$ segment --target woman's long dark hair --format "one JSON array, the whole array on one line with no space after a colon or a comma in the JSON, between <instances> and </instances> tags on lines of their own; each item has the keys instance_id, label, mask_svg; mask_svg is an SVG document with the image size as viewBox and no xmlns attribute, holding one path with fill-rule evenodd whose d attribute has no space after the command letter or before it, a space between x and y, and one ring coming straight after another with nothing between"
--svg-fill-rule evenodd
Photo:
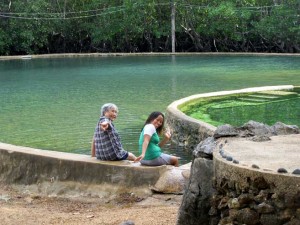
<instances>
[{"instance_id":1,"label":"woman's long dark hair","mask_svg":"<svg viewBox=\"0 0 300 225\"><path fill-rule=\"evenodd\" d=\"M162 131L164 126L164 117L163 113L156 111L154 112L152 112L149 116L145 122L144 126L143 127L148 124L149 124L160 115L163 117L163 122L161 126L156 129L156 132L159 134L161 134Z\"/></svg>"}]
</instances>

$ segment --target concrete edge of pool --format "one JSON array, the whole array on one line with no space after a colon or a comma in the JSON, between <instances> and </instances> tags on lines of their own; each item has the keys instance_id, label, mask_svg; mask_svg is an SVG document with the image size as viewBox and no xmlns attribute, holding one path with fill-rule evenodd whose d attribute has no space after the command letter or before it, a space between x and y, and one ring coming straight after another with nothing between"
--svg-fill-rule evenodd
<instances>
[{"instance_id":1,"label":"concrete edge of pool","mask_svg":"<svg viewBox=\"0 0 300 225\"><path fill-rule=\"evenodd\" d=\"M126 160L122 161L101 161L86 155L62 152L43 150L13 145L4 143L0 143L0 181L8 184L17 185L24 185L35 192L43 193L49 195L62 195L67 194L101 196L103 195L126 192L132 192L144 195L148 195L152 193L151 188L155 186L159 179L167 173L172 175L176 169L176 175L190 169L190 164L183 165L179 167L167 166L151 167L141 166L140 163L134 163ZM178 178L178 180L174 179L174 182L181 182L183 178ZM176 186L182 185L183 189L183 183Z\"/></svg>"}]
</instances>

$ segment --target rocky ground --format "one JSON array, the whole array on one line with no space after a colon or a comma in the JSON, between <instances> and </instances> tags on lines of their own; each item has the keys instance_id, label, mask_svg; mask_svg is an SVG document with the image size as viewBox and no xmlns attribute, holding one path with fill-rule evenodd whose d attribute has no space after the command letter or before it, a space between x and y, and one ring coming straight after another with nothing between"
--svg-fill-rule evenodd
<instances>
[{"instance_id":1,"label":"rocky ground","mask_svg":"<svg viewBox=\"0 0 300 225\"><path fill-rule=\"evenodd\" d=\"M29 193L20 192L10 186L5 185L0 183L0 224L6 225L15 224L29 225L36 224L86 224L117 225L121 224L125 221L132 221L136 225L172 225L176 224L177 214L182 197L182 195L177 195L155 194L149 197L143 198L130 193L124 193L107 198L85 197L86 198L78 197L74 198L52 197Z\"/></svg>"}]
</instances>

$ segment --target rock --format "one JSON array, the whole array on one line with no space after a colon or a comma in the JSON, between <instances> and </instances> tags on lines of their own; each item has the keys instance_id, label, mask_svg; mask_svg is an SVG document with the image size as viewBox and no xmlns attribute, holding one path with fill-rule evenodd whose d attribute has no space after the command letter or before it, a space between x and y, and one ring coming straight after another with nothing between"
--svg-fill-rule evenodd
<instances>
[{"instance_id":1,"label":"rock","mask_svg":"<svg viewBox=\"0 0 300 225\"><path fill-rule=\"evenodd\" d=\"M254 200L252 195L244 193L245 194L241 194L238 198L238 201L242 208L243 207L244 207L249 204L253 202Z\"/></svg>"},{"instance_id":2,"label":"rock","mask_svg":"<svg viewBox=\"0 0 300 225\"><path fill-rule=\"evenodd\" d=\"M239 136L238 135L238 133L236 129L232 126L228 124L226 124L224 125L218 126L214 134L214 138L227 137Z\"/></svg>"},{"instance_id":3,"label":"rock","mask_svg":"<svg viewBox=\"0 0 300 225\"><path fill-rule=\"evenodd\" d=\"M218 211L215 207L211 207L208 213L209 216L213 216L217 215Z\"/></svg>"},{"instance_id":4,"label":"rock","mask_svg":"<svg viewBox=\"0 0 300 225\"><path fill-rule=\"evenodd\" d=\"M182 175L185 179L189 179L190 177L190 171L186 170L184 170L183 172L182 170Z\"/></svg>"},{"instance_id":5,"label":"rock","mask_svg":"<svg viewBox=\"0 0 300 225\"><path fill-rule=\"evenodd\" d=\"M293 210L288 208L282 211L280 211L279 215L279 219L282 221L286 221L290 220L293 216Z\"/></svg>"},{"instance_id":6,"label":"rock","mask_svg":"<svg viewBox=\"0 0 300 225\"><path fill-rule=\"evenodd\" d=\"M272 129L274 134L279 135L297 134L299 134L300 130L299 130L298 126L294 125L287 125L281 122L279 122L275 123L272 127L271 125L271 129Z\"/></svg>"},{"instance_id":7,"label":"rock","mask_svg":"<svg viewBox=\"0 0 300 225\"><path fill-rule=\"evenodd\" d=\"M211 207L217 208L217 206L219 199L216 195L215 201L212 201L216 204L213 206L210 205L211 201L211 197L215 191L212 186L213 182L213 164L212 160L208 160L204 158L195 158L192 165L191 170L191 176L187 185L180 208L178 212L178 217L177 224L207 224L216 225L217 220L213 218L211 219L215 222L211 223L210 224L208 214ZM215 213L212 210L211 213Z\"/></svg>"},{"instance_id":8,"label":"rock","mask_svg":"<svg viewBox=\"0 0 300 225\"><path fill-rule=\"evenodd\" d=\"M299 175L300 175L300 169L295 169L292 173L292 174Z\"/></svg>"},{"instance_id":9,"label":"rock","mask_svg":"<svg viewBox=\"0 0 300 225\"><path fill-rule=\"evenodd\" d=\"M153 187L150 187L151 190L156 192L165 193L182 194L184 190L184 187L187 181L182 174L183 170L175 167L171 169L164 172L160 177L156 183Z\"/></svg>"},{"instance_id":10,"label":"rock","mask_svg":"<svg viewBox=\"0 0 300 225\"><path fill-rule=\"evenodd\" d=\"M270 188L270 184L262 177L256 177L253 182L253 187L259 190L264 189L268 189Z\"/></svg>"},{"instance_id":11,"label":"rock","mask_svg":"<svg viewBox=\"0 0 300 225\"><path fill-rule=\"evenodd\" d=\"M193 152L193 156L197 158L199 157L203 158L207 158L212 159L212 155L214 150L216 147L215 139L212 137L208 137L203 141L199 143Z\"/></svg>"},{"instance_id":12,"label":"rock","mask_svg":"<svg viewBox=\"0 0 300 225\"><path fill-rule=\"evenodd\" d=\"M267 125L265 125L265 124L250 120L250 121L243 125L242 127L238 128L236 128L240 131L240 135L241 137L258 136L264 136L269 137L274 135L273 130Z\"/></svg>"},{"instance_id":13,"label":"rock","mask_svg":"<svg viewBox=\"0 0 300 225\"><path fill-rule=\"evenodd\" d=\"M261 136L255 136L251 138L252 141L257 142L262 142L271 140L271 138L267 136L263 135Z\"/></svg>"},{"instance_id":14,"label":"rock","mask_svg":"<svg viewBox=\"0 0 300 225\"><path fill-rule=\"evenodd\" d=\"M229 216L232 220L236 220L237 214L238 216L238 210L236 209L230 209L229 212Z\"/></svg>"},{"instance_id":15,"label":"rock","mask_svg":"<svg viewBox=\"0 0 300 225\"><path fill-rule=\"evenodd\" d=\"M299 207L296 211L296 218L300 220L300 209Z\"/></svg>"},{"instance_id":16,"label":"rock","mask_svg":"<svg viewBox=\"0 0 300 225\"><path fill-rule=\"evenodd\" d=\"M239 161L235 159L233 161L234 164L239 164Z\"/></svg>"},{"instance_id":17,"label":"rock","mask_svg":"<svg viewBox=\"0 0 300 225\"><path fill-rule=\"evenodd\" d=\"M267 200L268 198L269 192L265 190L261 190L258 195L255 196L254 199L257 203L261 203Z\"/></svg>"},{"instance_id":18,"label":"rock","mask_svg":"<svg viewBox=\"0 0 300 225\"><path fill-rule=\"evenodd\" d=\"M6 195L0 195L0 200L5 200L3 201L7 202L12 198L10 196Z\"/></svg>"},{"instance_id":19,"label":"rock","mask_svg":"<svg viewBox=\"0 0 300 225\"><path fill-rule=\"evenodd\" d=\"M262 214L260 218L260 221L262 225L279 225L281 224L277 216L273 214Z\"/></svg>"},{"instance_id":20,"label":"rock","mask_svg":"<svg viewBox=\"0 0 300 225\"><path fill-rule=\"evenodd\" d=\"M223 197L219 203L218 208L220 210L227 208L228 204L228 202L230 199L226 196L224 197Z\"/></svg>"},{"instance_id":21,"label":"rock","mask_svg":"<svg viewBox=\"0 0 300 225\"><path fill-rule=\"evenodd\" d=\"M257 211L261 214L266 214L274 212L274 207L264 202L260 204L257 206Z\"/></svg>"},{"instance_id":22,"label":"rock","mask_svg":"<svg viewBox=\"0 0 300 225\"><path fill-rule=\"evenodd\" d=\"M226 159L228 161L233 161L233 160L232 156L227 156Z\"/></svg>"},{"instance_id":23,"label":"rock","mask_svg":"<svg viewBox=\"0 0 300 225\"><path fill-rule=\"evenodd\" d=\"M254 164L253 163L251 167L255 169L260 169L260 167L258 165Z\"/></svg>"},{"instance_id":24,"label":"rock","mask_svg":"<svg viewBox=\"0 0 300 225\"><path fill-rule=\"evenodd\" d=\"M119 225L135 225L135 223L133 221L129 220L125 221L124 221Z\"/></svg>"},{"instance_id":25,"label":"rock","mask_svg":"<svg viewBox=\"0 0 300 225\"><path fill-rule=\"evenodd\" d=\"M276 171L279 173L287 173L288 171L284 168L280 168Z\"/></svg>"},{"instance_id":26,"label":"rock","mask_svg":"<svg viewBox=\"0 0 300 225\"><path fill-rule=\"evenodd\" d=\"M239 210L237 213L237 221L241 224L253 225L258 224L259 220L259 214L253 210L252 210L248 208L246 208Z\"/></svg>"},{"instance_id":27,"label":"rock","mask_svg":"<svg viewBox=\"0 0 300 225\"><path fill-rule=\"evenodd\" d=\"M240 208L240 204L237 198L232 198L234 199L231 199L228 201L228 205L229 209L236 209Z\"/></svg>"},{"instance_id":28,"label":"rock","mask_svg":"<svg viewBox=\"0 0 300 225\"><path fill-rule=\"evenodd\" d=\"M300 224L300 220L298 219L293 218L292 220L284 224L285 225L299 225Z\"/></svg>"}]
</instances>

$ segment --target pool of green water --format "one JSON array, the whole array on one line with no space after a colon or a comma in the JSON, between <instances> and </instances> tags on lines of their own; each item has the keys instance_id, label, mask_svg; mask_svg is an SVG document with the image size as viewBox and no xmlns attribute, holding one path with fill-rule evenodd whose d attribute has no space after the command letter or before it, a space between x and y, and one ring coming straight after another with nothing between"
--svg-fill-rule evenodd
<instances>
[{"instance_id":1,"label":"pool of green water","mask_svg":"<svg viewBox=\"0 0 300 225\"><path fill-rule=\"evenodd\" d=\"M251 56L199 55L197 56L159 56L99 57L56 58L23 60L10 60L0 61L0 142L37 148L86 154L90 153L90 145L101 105L108 102L113 102L119 106L119 115L115 124L121 136L124 147L137 154L139 133L147 116L153 111L165 111L168 105L174 101L194 94L226 90L233 90L250 87L273 85L300 85L300 56ZM170 145L163 149L169 153L182 156L182 163L191 159L184 149Z\"/></svg>"},{"instance_id":2,"label":"pool of green water","mask_svg":"<svg viewBox=\"0 0 300 225\"><path fill-rule=\"evenodd\" d=\"M230 124L236 126L241 126L250 120L252 120L269 125L274 125L277 121L290 125L296 125L300 128L300 88L297 87L292 90L276 91L266 91L254 93L241 94L218 97L199 99L199 100L185 106L181 109L183 112L192 117L206 122L216 126L224 124Z\"/></svg>"}]
</instances>

